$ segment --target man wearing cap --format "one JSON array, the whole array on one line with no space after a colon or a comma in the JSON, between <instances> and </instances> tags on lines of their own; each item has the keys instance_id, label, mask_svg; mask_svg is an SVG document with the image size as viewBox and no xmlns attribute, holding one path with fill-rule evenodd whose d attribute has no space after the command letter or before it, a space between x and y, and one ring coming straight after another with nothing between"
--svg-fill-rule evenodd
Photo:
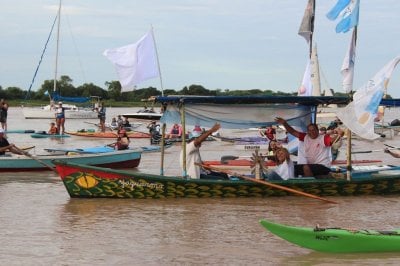
<instances>
[{"instance_id":1,"label":"man wearing cap","mask_svg":"<svg viewBox=\"0 0 400 266\"><path fill-rule=\"evenodd\" d=\"M12 153L19 154L23 154L14 144L10 144L6 138L4 138L4 131L1 127L0 129L0 156L3 156L7 150L11 151Z\"/></svg>"},{"instance_id":2,"label":"man wearing cap","mask_svg":"<svg viewBox=\"0 0 400 266\"><path fill-rule=\"evenodd\" d=\"M58 132L60 134L64 134L65 130L65 125L64 127L65 121L65 109L62 105L62 102L58 102L58 108L57 106L55 115Z\"/></svg>"}]
</instances>

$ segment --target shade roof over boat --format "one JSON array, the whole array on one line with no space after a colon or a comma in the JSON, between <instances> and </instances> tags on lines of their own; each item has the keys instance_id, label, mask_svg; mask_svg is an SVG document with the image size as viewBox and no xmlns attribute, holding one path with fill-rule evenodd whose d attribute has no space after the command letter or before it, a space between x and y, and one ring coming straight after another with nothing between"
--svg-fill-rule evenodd
<instances>
[{"instance_id":1,"label":"shade roof over boat","mask_svg":"<svg viewBox=\"0 0 400 266\"><path fill-rule=\"evenodd\" d=\"M387 106L396 107L400 107L400 99L382 99L380 105Z\"/></svg>"},{"instance_id":2,"label":"shade roof over boat","mask_svg":"<svg viewBox=\"0 0 400 266\"><path fill-rule=\"evenodd\" d=\"M290 96L197 96L184 95L180 96L161 96L155 97L155 101L161 103L189 103L194 104L199 103L232 104L251 104L274 103L296 103L304 105L309 105L313 106L323 104L346 104L350 101L348 97L322 96L310 96L306 97Z\"/></svg>"}]
</instances>

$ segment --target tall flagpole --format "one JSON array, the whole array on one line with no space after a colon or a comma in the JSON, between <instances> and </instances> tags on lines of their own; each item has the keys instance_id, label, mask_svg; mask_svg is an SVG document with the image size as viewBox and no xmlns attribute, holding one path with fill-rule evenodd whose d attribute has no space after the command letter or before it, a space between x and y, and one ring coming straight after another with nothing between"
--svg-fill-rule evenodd
<instances>
[{"instance_id":1,"label":"tall flagpole","mask_svg":"<svg viewBox=\"0 0 400 266\"><path fill-rule=\"evenodd\" d=\"M350 129L348 127L346 132L347 142L347 153L346 172L346 178L349 182L351 179L352 166L351 159L352 161L351 148L352 142L351 137L352 133ZM353 30L354 32L354 50L355 52L357 41L357 26L355 26ZM350 102L353 101L353 83L351 83L352 86L349 95Z\"/></svg>"},{"instance_id":2,"label":"tall flagpole","mask_svg":"<svg viewBox=\"0 0 400 266\"><path fill-rule=\"evenodd\" d=\"M156 43L154 34L152 24L151 26L151 32L153 39L156 55L157 60L157 64L159 73L160 83L162 96L164 96L163 89L163 85L161 71L159 60L158 52Z\"/></svg>"}]
</instances>

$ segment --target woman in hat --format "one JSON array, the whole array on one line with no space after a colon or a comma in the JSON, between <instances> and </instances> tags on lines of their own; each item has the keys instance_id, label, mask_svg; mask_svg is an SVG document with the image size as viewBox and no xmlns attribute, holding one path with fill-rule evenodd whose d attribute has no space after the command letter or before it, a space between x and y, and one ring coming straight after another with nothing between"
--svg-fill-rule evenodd
<instances>
[{"instance_id":1,"label":"woman in hat","mask_svg":"<svg viewBox=\"0 0 400 266\"><path fill-rule=\"evenodd\" d=\"M58 106L56 109L55 117L56 119L57 129L58 129L57 133L62 134L64 134L65 130L65 109L62 105L62 102L58 102ZM61 128L61 132L60 130Z\"/></svg>"}]
</instances>

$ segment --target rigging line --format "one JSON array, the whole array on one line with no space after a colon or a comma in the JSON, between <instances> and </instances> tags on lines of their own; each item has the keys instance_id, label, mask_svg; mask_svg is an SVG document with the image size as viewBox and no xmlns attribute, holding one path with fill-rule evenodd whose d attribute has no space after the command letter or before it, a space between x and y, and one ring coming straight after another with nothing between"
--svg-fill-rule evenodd
<instances>
[{"instance_id":1,"label":"rigging line","mask_svg":"<svg viewBox=\"0 0 400 266\"><path fill-rule=\"evenodd\" d=\"M87 82L86 75L84 70L80 55L77 44L76 45L76 40L73 34L72 29L69 18L68 14L64 13L66 14L66 18L69 30L69 31L72 41L75 51L80 69L84 82L88 83Z\"/></svg>"},{"instance_id":2,"label":"rigging line","mask_svg":"<svg viewBox=\"0 0 400 266\"><path fill-rule=\"evenodd\" d=\"M40 67L42 61L46 50L52 34L55 24L58 18L58 14L57 14L53 22L50 33L49 34L43 50L38 64L33 77L27 93L25 97L25 101L26 100L29 98L30 94L30 92L34 83L36 77Z\"/></svg>"}]
</instances>

